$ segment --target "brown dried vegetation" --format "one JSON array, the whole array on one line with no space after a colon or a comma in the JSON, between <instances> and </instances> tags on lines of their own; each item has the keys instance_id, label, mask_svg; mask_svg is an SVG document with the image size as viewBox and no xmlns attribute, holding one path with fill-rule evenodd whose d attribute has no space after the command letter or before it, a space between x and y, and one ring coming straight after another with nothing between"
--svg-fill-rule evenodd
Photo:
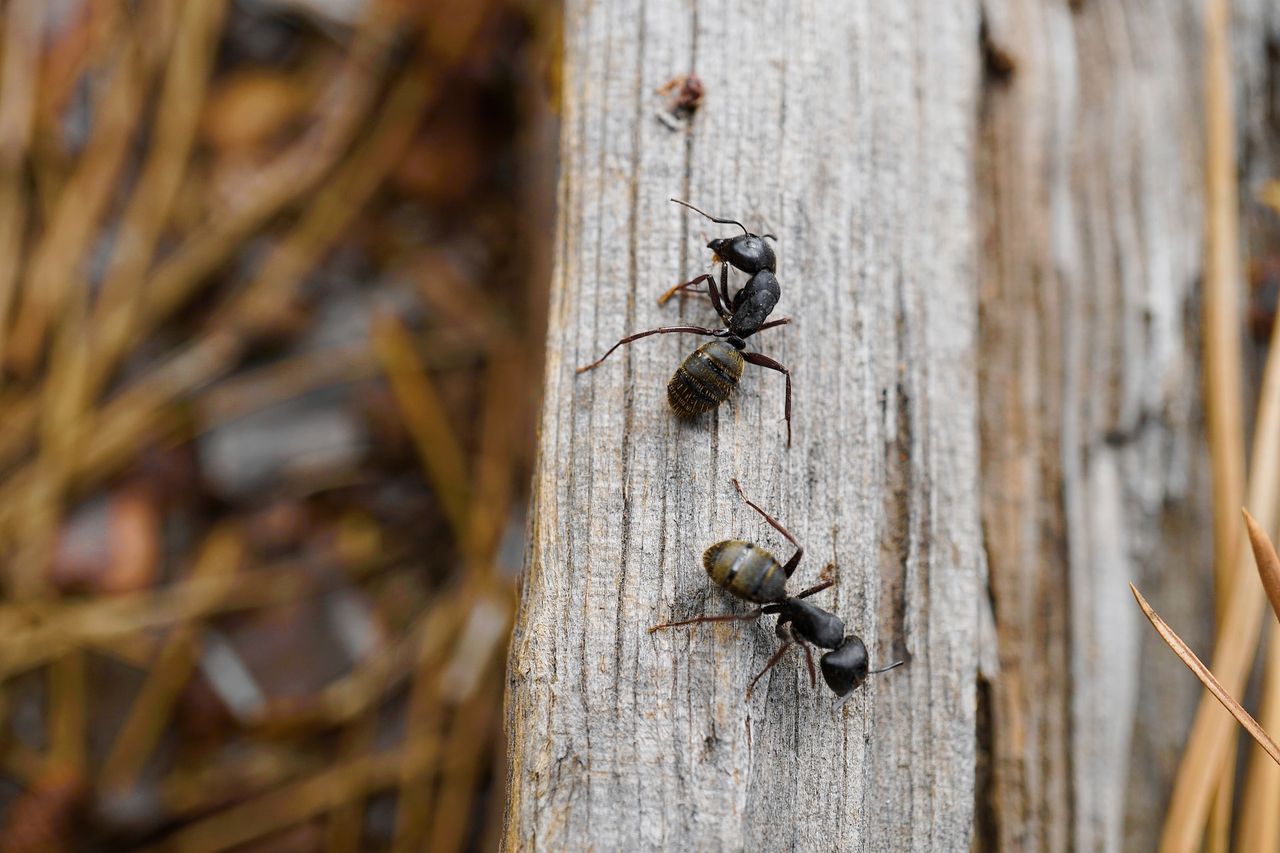
<instances>
[{"instance_id":1,"label":"brown dried vegetation","mask_svg":"<svg viewBox=\"0 0 1280 853\"><path fill-rule=\"evenodd\" d=\"M502 805L501 692L541 367L555 125L546 93L558 20L555 6L500 0L445 4L288 2L255 4L12 0L0 31L0 527L4 593L0 606L0 765L1 849L455 849L491 846Z\"/></svg>"}]
</instances>

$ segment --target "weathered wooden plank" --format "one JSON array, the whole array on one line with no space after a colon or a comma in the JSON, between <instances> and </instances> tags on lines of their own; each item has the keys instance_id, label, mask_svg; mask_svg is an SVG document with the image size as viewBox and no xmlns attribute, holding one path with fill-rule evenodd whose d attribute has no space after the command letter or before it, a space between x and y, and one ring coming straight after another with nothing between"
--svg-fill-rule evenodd
<instances>
[{"instance_id":1,"label":"weathered wooden plank","mask_svg":"<svg viewBox=\"0 0 1280 853\"><path fill-rule=\"evenodd\" d=\"M1004 849L1151 849L1156 845L1176 764L1200 691L1122 595L1127 580L1158 592L1161 611L1197 649L1207 649L1212 621L1211 528L1200 375L1200 293L1204 226L1200 1L1048 4L1037 0L987 0L984 7L989 62L980 120L978 196L982 222L980 349L983 453L983 516L1000 665L983 680L992 756L980 801L990 806L982 840ZM1258 91L1267 75L1263 1L1236 4L1241 93L1256 93L1239 108L1250 148L1261 144Z\"/></svg>"},{"instance_id":2,"label":"weathered wooden plank","mask_svg":"<svg viewBox=\"0 0 1280 853\"><path fill-rule=\"evenodd\" d=\"M975 678L982 551L979 536L972 166L978 68L976 4L760 3L747 12L732 2L570 2L566 11L564 117L559 238L548 333L548 366L528 564L510 665L510 804L507 848L966 849L974 806ZM713 316L701 301L658 307L656 294L707 265L704 235L720 231L666 201L674 195L777 234L783 297L776 313L797 321L756 338L760 349L791 367L795 375L795 444L786 449L780 376L750 367L735 400L702 422L679 423L665 407L665 381L697 339L660 335L625 349L592 374L573 374L625 333L676 321L710 322ZM728 482L734 475L810 549L795 581L812 583L825 561L838 563L840 584L818 599L865 637L876 661L909 654L910 665L870 684L838 715L824 686L811 690L798 656L777 667L745 704L742 691L777 645L767 622L648 634L645 627L672 616L725 611L733 605L704 578L699 554L716 540L741 535L783 550L781 540L738 501ZM706 84L706 100L687 135L656 121L654 87L692 67Z\"/></svg>"}]
</instances>

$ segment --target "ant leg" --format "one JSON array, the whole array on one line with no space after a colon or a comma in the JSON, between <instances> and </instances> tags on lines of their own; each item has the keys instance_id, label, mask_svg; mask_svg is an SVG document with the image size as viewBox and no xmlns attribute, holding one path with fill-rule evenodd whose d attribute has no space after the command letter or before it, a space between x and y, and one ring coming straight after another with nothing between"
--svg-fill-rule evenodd
<instances>
[{"instance_id":1,"label":"ant leg","mask_svg":"<svg viewBox=\"0 0 1280 853\"><path fill-rule=\"evenodd\" d=\"M756 331L757 333L766 329L789 324L793 321L788 317L786 318L782 318L762 324Z\"/></svg>"},{"instance_id":2,"label":"ant leg","mask_svg":"<svg viewBox=\"0 0 1280 853\"><path fill-rule=\"evenodd\" d=\"M731 480L740 497L752 508L764 518L771 526L785 537L797 549L795 553L782 568L787 579L792 575L804 553L804 549L789 531L760 507L747 498L739 482L735 477Z\"/></svg>"},{"instance_id":3,"label":"ant leg","mask_svg":"<svg viewBox=\"0 0 1280 853\"><path fill-rule=\"evenodd\" d=\"M791 597L792 600L806 598L823 591L835 585L836 580L826 580L818 584L803 591L796 595Z\"/></svg>"},{"instance_id":4,"label":"ant leg","mask_svg":"<svg viewBox=\"0 0 1280 853\"><path fill-rule=\"evenodd\" d=\"M705 281L709 287L705 292L709 297L713 307L723 322L727 325L732 316L731 312L725 307L728 301L726 297L722 302L720 294L716 293L714 277L709 274L703 274L689 281L674 286L662 295L658 300L659 304L663 304L675 293ZM722 291L727 279L727 270L722 277Z\"/></svg>"},{"instance_id":5,"label":"ant leg","mask_svg":"<svg viewBox=\"0 0 1280 853\"><path fill-rule=\"evenodd\" d=\"M812 652L808 644L799 640L799 644L804 652L811 683L811 688L816 688L816 675Z\"/></svg>"},{"instance_id":6,"label":"ant leg","mask_svg":"<svg viewBox=\"0 0 1280 853\"><path fill-rule=\"evenodd\" d=\"M794 643L792 640L788 640L782 646L770 659L765 666L752 680L746 692L746 699L749 700L756 684L767 672L779 662Z\"/></svg>"},{"instance_id":7,"label":"ant leg","mask_svg":"<svg viewBox=\"0 0 1280 853\"><path fill-rule=\"evenodd\" d=\"M720 296L724 306L732 306L728 294L728 263L722 261L721 266L720 289ZM727 324L732 315L731 311L727 310L721 312ZM714 286L713 282L710 286Z\"/></svg>"},{"instance_id":8,"label":"ant leg","mask_svg":"<svg viewBox=\"0 0 1280 853\"><path fill-rule=\"evenodd\" d=\"M760 353L744 352L743 356L744 360L752 364L774 370L783 373L786 378L785 411L785 418L787 425L788 447L791 447L791 410L792 384L790 371L780 363Z\"/></svg>"},{"instance_id":9,"label":"ant leg","mask_svg":"<svg viewBox=\"0 0 1280 853\"><path fill-rule=\"evenodd\" d=\"M703 282L709 282L709 287L714 287L714 278L709 274L702 274L688 281L674 285L667 291L662 294L658 299L658 304L662 305L678 292Z\"/></svg>"},{"instance_id":10,"label":"ant leg","mask_svg":"<svg viewBox=\"0 0 1280 853\"><path fill-rule=\"evenodd\" d=\"M655 334L676 333L692 333L713 336L721 336L721 330L716 330L703 327L689 326L678 326L674 327L663 327L634 334L623 338L613 345L601 358L587 365L576 368L577 374L593 369L603 362L614 350L623 345Z\"/></svg>"},{"instance_id":11,"label":"ant leg","mask_svg":"<svg viewBox=\"0 0 1280 853\"><path fill-rule=\"evenodd\" d=\"M733 614L718 616L703 616L685 620L663 623L649 627L648 632L653 633L661 629L710 622L719 622L742 621L757 619L762 615L763 609L759 608L744 614Z\"/></svg>"}]
</instances>

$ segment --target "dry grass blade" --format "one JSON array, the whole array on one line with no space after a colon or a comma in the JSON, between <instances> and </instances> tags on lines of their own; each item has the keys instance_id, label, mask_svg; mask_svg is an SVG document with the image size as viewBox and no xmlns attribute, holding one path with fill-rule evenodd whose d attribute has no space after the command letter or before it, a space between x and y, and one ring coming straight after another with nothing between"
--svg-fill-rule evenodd
<instances>
[{"instance_id":1,"label":"dry grass blade","mask_svg":"<svg viewBox=\"0 0 1280 853\"><path fill-rule=\"evenodd\" d=\"M412 337L397 317L385 315L378 318L372 335L375 351L389 380L407 429L411 435L430 480L460 541L466 543L469 500L468 479L462 450L450 425L442 402L415 351Z\"/></svg>"},{"instance_id":2,"label":"dry grass blade","mask_svg":"<svg viewBox=\"0 0 1280 853\"><path fill-rule=\"evenodd\" d=\"M1277 850L1276 840L1280 827L1280 810L1275 807L1280 801L1280 765L1269 759L1265 747L1257 744L1252 748L1239 804L1235 848L1239 850ZM1280 649L1273 630L1270 634L1263 675L1264 691L1259 713L1260 724L1265 731L1280 732L1280 694L1274 685L1280 685Z\"/></svg>"},{"instance_id":3,"label":"dry grass blade","mask_svg":"<svg viewBox=\"0 0 1280 853\"><path fill-rule=\"evenodd\" d=\"M502 806L500 658L515 601L508 547L525 494L542 338L554 183L540 44L528 10L507 0L451 1L438 10L375 0L330 31L227 0L196 4L78 0L54 18L41 0L9 0L0 33L0 255L0 358L9 379L0 392L0 584L0 772L9 782L0 853L24 836L39 849L90 849L117 844L205 850L251 845L340 851L472 847ZM404 405L422 415L422 385L435 404L446 485L421 474L413 440L423 436ZM380 349L382 310L400 311ZM230 472L220 453L247 446ZM255 691L253 704L237 705L237 687ZM422 267L441 273L413 291ZM470 433L454 413L473 413Z\"/></svg>"},{"instance_id":4,"label":"dry grass blade","mask_svg":"<svg viewBox=\"0 0 1280 853\"><path fill-rule=\"evenodd\" d=\"M1269 207L1273 210L1280 212L1280 181L1271 180L1267 182L1258 192L1256 197L1259 202Z\"/></svg>"},{"instance_id":5,"label":"dry grass blade","mask_svg":"<svg viewBox=\"0 0 1280 853\"><path fill-rule=\"evenodd\" d=\"M1280 799L1280 767L1270 762L1256 749L1247 772L1240 808L1236 847L1243 850L1275 850L1280 832L1280 813L1274 806ZM1269 537L1247 510L1243 510L1244 521L1262 585L1274 610L1280 617L1280 562ZM1263 695L1259 713L1267 731L1280 731L1280 650L1273 630L1269 635L1263 679Z\"/></svg>"},{"instance_id":6,"label":"dry grass blade","mask_svg":"<svg viewBox=\"0 0 1280 853\"><path fill-rule=\"evenodd\" d=\"M410 66L393 85L387 103L367 138L344 164L282 244L268 257L259 276L233 300L210 333L160 364L99 410L97 416L80 424L81 435L94 437L81 445L84 451L75 461L75 469L68 472L69 486L111 474L134 456L138 448L154 438L169 410L168 405L225 372L241 353L247 336L275 317L289 303L305 275L341 229L357 215L410 142L415 124L406 120L418 116L433 91L420 67ZM0 530L7 533L17 518L23 495L38 494L49 487L39 469L29 467L13 474L0 490ZM97 361L104 357L97 351L91 357Z\"/></svg>"},{"instance_id":7,"label":"dry grass blade","mask_svg":"<svg viewBox=\"0 0 1280 853\"><path fill-rule=\"evenodd\" d=\"M318 592L320 588L312 577L305 572L283 570L257 573L250 584L235 576L213 576L175 583L157 592L129 594L59 607L49 619L34 626L24 626L22 609L0 607L0 620L6 639L0 650L0 677L7 677L45 663L81 645L222 613L260 608L296 600L305 594Z\"/></svg>"},{"instance_id":8,"label":"dry grass blade","mask_svg":"<svg viewBox=\"0 0 1280 853\"><path fill-rule=\"evenodd\" d=\"M353 853L360 850L364 816L364 800L357 791L349 801L336 807L330 814L327 828L326 849L329 853ZM354 720L340 736L339 751L339 762L350 762L371 751L374 746L377 720L375 714L366 712Z\"/></svg>"},{"instance_id":9,"label":"dry grass blade","mask_svg":"<svg viewBox=\"0 0 1280 853\"><path fill-rule=\"evenodd\" d=\"M278 213L300 199L327 176L359 129L376 94L376 80L386 61L377 51L381 46L373 11L357 33L356 44L323 100L325 108L314 129L254 181L247 198L231 209L218 211L210 223L191 234L172 254L157 266L142 289L147 298L137 303L120 305L104 299L95 317L101 343L95 355L100 368L95 385L103 385L134 339L151 332L196 293L212 273L238 250L246 239Z\"/></svg>"},{"instance_id":10,"label":"dry grass blade","mask_svg":"<svg viewBox=\"0 0 1280 853\"><path fill-rule=\"evenodd\" d=\"M1228 754L1235 730L1230 715L1225 713L1215 697L1203 695L1181 759L1162 835L1162 850L1199 850L1211 799L1220 779L1219 770ZM1237 568L1233 575L1225 616L1218 623L1214 640L1213 671L1229 692L1242 693L1256 651L1265 610L1260 599L1261 593L1241 526ZM1246 504L1267 520L1280 515L1280 479L1274 475L1280 468L1280 347L1271 347L1264 370L1254 430L1255 441L1251 461ZM1280 339L1280 323L1273 338Z\"/></svg>"},{"instance_id":11,"label":"dry grass blade","mask_svg":"<svg viewBox=\"0 0 1280 853\"><path fill-rule=\"evenodd\" d=\"M200 630L199 621L193 620L175 627L150 670L125 721L102 766L100 786L106 790L123 790L135 783L161 734L176 700L198 662ZM191 573L193 578L225 575L234 572L244 557L243 537L233 528L217 528L208 538Z\"/></svg>"},{"instance_id":12,"label":"dry grass blade","mask_svg":"<svg viewBox=\"0 0 1280 853\"><path fill-rule=\"evenodd\" d=\"M1206 236L1204 319L1205 397L1212 469L1212 497L1216 620L1223 621L1239 547L1238 522L1234 510L1244 498L1245 467L1244 404L1238 286L1240 274L1238 251L1239 214L1238 209L1234 121L1231 98L1231 68L1227 38L1228 0L1208 0L1204 37L1206 46L1205 74L1207 231ZM1212 851L1226 851L1236 764L1233 744L1224 759L1211 817L1208 848Z\"/></svg>"},{"instance_id":13,"label":"dry grass blade","mask_svg":"<svg viewBox=\"0 0 1280 853\"><path fill-rule=\"evenodd\" d=\"M1175 632L1151 607L1134 585L1130 584L1131 590L1143 612L1163 639L1214 696L1239 722L1276 763L1280 765L1280 746L1266 733L1252 716L1226 691L1213 674Z\"/></svg>"},{"instance_id":14,"label":"dry grass blade","mask_svg":"<svg viewBox=\"0 0 1280 853\"><path fill-rule=\"evenodd\" d=\"M187 826L176 833L155 849L170 851L200 851L227 850L327 812L352 800L391 786L406 772L422 767L435 744L422 743L413 748L404 748L367 755L273 790Z\"/></svg>"},{"instance_id":15,"label":"dry grass blade","mask_svg":"<svg viewBox=\"0 0 1280 853\"><path fill-rule=\"evenodd\" d=\"M83 778L88 765L86 732L87 692L84 653L79 650L72 650L53 661L47 673L49 689L50 719L48 758L49 766L61 772L70 772L76 778Z\"/></svg>"},{"instance_id":16,"label":"dry grass blade","mask_svg":"<svg viewBox=\"0 0 1280 853\"><path fill-rule=\"evenodd\" d=\"M5 350L9 315L22 254L22 235L26 226L27 212L23 204L24 194L20 177L30 143L35 111L40 35L44 6L42 0L16 0L8 6L4 30L3 59L0 68L0 255L7 260L0 267L0 353Z\"/></svg>"},{"instance_id":17,"label":"dry grass blade","mask_svg":"<svg viewBox=\"0 0 1280 853\"><path fill-rule=\"evenodd\" d=\"M180 11L179 27L156 113L156 125L151 151L123 217L115 243L115 252L100 291L98 311L105 311L141 299L145 291L140 285L181 184L193 144L225 10L225 0L211 0L205 3L187 4Z\"/></svg>"},{"instance_id":18,"label":"dry grass blade","mask_svg":"<svg viewBox=\"0 0 1280 853\"><path fill-rule=\"evenodd\" d=\"M1264 530L1247 510L1242 510L1247 530L1262 584L1277 618L1280 619L1280 560L1270 539Z\"/></svg>"},{"instance_id":19,"label":"dry grass blade","mask_svg":"<svg viewBox=\"0 0 1280 853\"><path fill-rule=\"evenodd\" d=\"M89 141L75 171L59 195L49 226L33 250L6 355L12 368L25 375L35 370L49 324L56 316L72 287L77 286L76 271L96 234L124 165L142 108L140 94L147 84L134 41L133 33L117 50L111 81L94 111L103 119Z\"/></svg>"},{"instance_id":20,"label":"dry grass blade","mask_svg":"<svg viewBox=\"0 0 1280 853\"><path fill-rule=\"evenodd\" d=\"M380 699L408 679L422 656L436 656L456 635L461 617L466 613L462 603L455 595L442 599L420 614L413 625L394 645L371 656L351 672L326 686L305 703L282 701L270 702L259 718L246 720L246 724L262 732L296 733L308 729L348 724L372 710Z\"/></svg>"}]
</instances>

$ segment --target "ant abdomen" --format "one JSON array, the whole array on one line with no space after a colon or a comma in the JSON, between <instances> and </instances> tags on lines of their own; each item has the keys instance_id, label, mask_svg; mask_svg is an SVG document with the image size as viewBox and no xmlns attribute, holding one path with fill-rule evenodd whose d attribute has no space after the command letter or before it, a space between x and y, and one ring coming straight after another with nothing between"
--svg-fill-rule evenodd
<instances>
[{"instance_id":1,"label":"ant abdomen","mask_svg":"<svg viewBox=\"0 0 1280 853\"><path fill-rule=\"evenodd\" d=\"M703 559L704 567L713 582L741 599L760 604L776 602L786 597L787 573L771 553L751 543L738 540L727 540L712 545L704 552Z\"/></svg>"},{"instance_id":2,"label":"ant abdomen","mask_svg":"<svg viewBox=\"0 0 1280 853\"><path fill-rule=\"evenodd\" d=\"M700 346L684 360L668 384L668 400L671 407L677 414L687 417L694 417L716 408L728 398L737 385L743 371L744 358L736 348L723 340L714 340Z\"/></svg>"}]
</instances>

